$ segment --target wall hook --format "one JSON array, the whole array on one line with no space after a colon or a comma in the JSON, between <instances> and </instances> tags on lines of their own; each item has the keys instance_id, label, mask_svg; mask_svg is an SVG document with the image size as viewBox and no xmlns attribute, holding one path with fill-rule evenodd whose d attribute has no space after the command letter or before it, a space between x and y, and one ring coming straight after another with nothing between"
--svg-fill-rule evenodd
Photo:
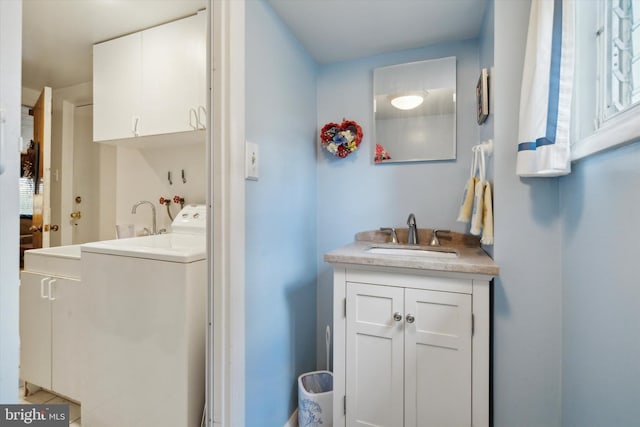
<instances>
[{"instance_id":1,"label":"wall hook","mask_svg":"<svg viewBox=\"0 0 640 427\"><path fill-rule=\"evenodd\" d=\"M185 170L183 168L181 172L182 182L185 183L187 182L185 174Z\"/></svg>"},{"instance_id":2,"label":"wall hook","mask_svg":"<svg viewBox=\"0 0 640 427\"><path fill-rule=\"evenodd\" d=\"M167 178L168 180L170 185L173 185L172 179L172 175L171 171L168 171Z\"/></svg>"}]
</instances>

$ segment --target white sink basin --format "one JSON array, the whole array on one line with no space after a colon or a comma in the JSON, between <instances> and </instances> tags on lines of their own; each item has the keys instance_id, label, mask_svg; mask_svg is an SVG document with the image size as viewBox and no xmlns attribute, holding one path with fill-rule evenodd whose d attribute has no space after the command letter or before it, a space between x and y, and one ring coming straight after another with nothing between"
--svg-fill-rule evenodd
<instances>
[{"instance_id":1,"label":"white sink basin","mask_svg":"<svg viewBox=\"0 0 640 427\"><path fill-rule=\"evenodd\" d=\"M400 247L396 248L390 247L371 247L365 251L372 254L419 257L442 258L455 258L459 255L454 251L445 249L435 250L425 249L424 247L414 248Z\"/></svg>"},{"instance_id":2,"label":"white sink basin","mask_svg":"<svg viewBox=\"0 0 640 427\"><path fill-rule=\"evenodd\" d=\"M111 255L128 256L168 261L183 262L191 262L201 260L206 258L206 243L205 236L201 235L177 233L164 234L95 242L82 245L82 251L86 252L106 254Z\"/></svg>"}]
</instances>

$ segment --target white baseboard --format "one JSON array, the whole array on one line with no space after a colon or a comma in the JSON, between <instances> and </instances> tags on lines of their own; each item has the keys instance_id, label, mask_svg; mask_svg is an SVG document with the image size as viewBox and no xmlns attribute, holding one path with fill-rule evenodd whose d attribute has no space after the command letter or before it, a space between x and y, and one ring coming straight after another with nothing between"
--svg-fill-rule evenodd
<instances>
[{"instance_id":1,"label":"white baseboard","mask_svg":"<svg viewBox=\"0 0 640 427\"><path fill-rule=\"evenodd\" d=\"M291 416L287 422L284 426L285 427L298 427L298 421L297 423L298 417L298 410L296 409Z\"/></svg>"}]
</instances>

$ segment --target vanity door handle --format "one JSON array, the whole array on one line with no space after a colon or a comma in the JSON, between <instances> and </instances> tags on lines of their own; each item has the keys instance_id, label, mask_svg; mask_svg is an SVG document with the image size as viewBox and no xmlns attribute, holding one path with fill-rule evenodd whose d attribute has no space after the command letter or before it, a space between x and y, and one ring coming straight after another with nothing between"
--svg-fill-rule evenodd
<instances>
[{"instance_id":1,"label":"vanity door handle","mask_svg":"<svg viewBox=\"0 0 640 427\"><path fill-rule=\"evenodd\" d=\"M53 297L53 286L56 282L58 280L54 279L51 279L48 284L48 289L49 295L48 299L51 301L55 301L56 299L57 298Z\"/></svg>"},{"instance_id":2,"label":"vanity door handle","mask_svg":"<svg viewBox=\"0 0 640 427\"><path fill-rule=\"evenodd\" d=\"M393 319L397 322L401 321L402 320L402 316L399 312L395 312L393 315Z\"/></svg>"},{"instance_id":3,"label":"vanity door handle","mask_svg":"<svg viewBox=\"0 0 640 427\"><path fill-rule=\"evenodd\" d=\"M49 297L48 295L45 295L45 290L44 292L45 286L45 284L44 286L45 281L50 280L50 277L46 277L40 280L41 287L41 293L40 291L41 298L46 299L50 298Z\"/></svg>"},{"instance_id":4,"label":"vanity door handle","mask_svg":"<svg viewBox=\"0 0 640 427\"><path fill-rule=\"evenodd\" d=\"M415 318L412 314L408 314L407 313L406 318L407 323L411 324L415 322Z\"/></svg>"}]
</instances>

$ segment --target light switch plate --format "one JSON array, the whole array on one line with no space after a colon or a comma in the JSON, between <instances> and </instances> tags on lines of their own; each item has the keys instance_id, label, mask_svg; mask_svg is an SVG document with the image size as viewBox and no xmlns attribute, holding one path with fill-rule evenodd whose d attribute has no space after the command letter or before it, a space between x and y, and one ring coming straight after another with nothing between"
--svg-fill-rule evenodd
<instances>
[{"instance_id":1,"label":"light switch plate","mask_svg":"<svg viewBox=\"0 0 640 427\"><path fill-rule=\"evenodd\" d=\"M258 180L259 176L259 153L258 144L246 141L245 153L246 157L245 160L245 178L248 180Z\"/></svg>"}]
</instances>

